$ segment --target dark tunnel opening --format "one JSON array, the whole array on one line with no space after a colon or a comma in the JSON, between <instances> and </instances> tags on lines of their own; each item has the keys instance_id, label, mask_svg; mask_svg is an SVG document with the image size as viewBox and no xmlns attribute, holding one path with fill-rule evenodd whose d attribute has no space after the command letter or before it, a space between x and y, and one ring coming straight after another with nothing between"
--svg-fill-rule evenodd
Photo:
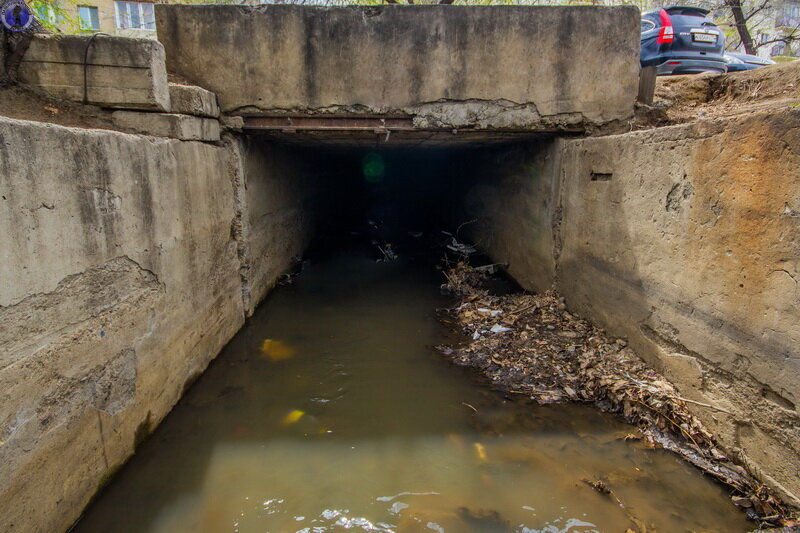
<instances>
[{"instance_id":1,"label":"dark tunnel opening","mask_svg":"<svg viewBox=\"0 0 800 533\"><path fill-rule=\"evenodd\" d=\"M444 236L443 231L452 232L458 224L460 199L463 194L464 183L458 183L457 175L465 154L464 150L442 149L419 150L395 149L350 149L330 151L320 156L323 166L332 172L324 177L321 184L314 238L309 249L309 256L319 255L345 244L367 250L378 260L392 260L401 256L415 260L433 261L439 244Z\"/></svg>"}]
</instances>

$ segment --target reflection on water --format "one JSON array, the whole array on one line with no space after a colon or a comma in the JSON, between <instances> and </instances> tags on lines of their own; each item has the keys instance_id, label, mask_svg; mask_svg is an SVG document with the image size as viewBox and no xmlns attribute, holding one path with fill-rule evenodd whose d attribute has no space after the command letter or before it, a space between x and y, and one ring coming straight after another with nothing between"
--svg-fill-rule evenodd
<instances>
[{"instance_id":1,"label":"reflection on water","mask_svg":"<svg viewBox=\"0 0 800 533\"><path fill-rule=\"evenodd\" d=\"M444 339L432 311L447 302L437 291L437 273L399 262L379 264L351 252L311 266L292 286L278 288L92 506L75 530L82 532L262 532L395 531L406 532L523 531L570 532L636 530L631 515L660 531L748 531L747 522L731 505L723 490L671 455L624 439L634 429L584 406L539 407L512 402L482 387L471 375L442 361L431 347ZM582 480L602 480L613 490L612 496L596 492Z\"/></svg>"}]
</instances>

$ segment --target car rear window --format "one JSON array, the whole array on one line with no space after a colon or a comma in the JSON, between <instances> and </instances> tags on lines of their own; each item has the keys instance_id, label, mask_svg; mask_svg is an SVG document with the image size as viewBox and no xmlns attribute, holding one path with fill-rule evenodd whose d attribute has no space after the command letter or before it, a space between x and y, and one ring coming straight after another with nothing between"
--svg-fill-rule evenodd
<instances>
[{"instance_id":1,"label":"car rear window","mask_svg":"<svg viewBox=\"0 0 800 533\"><path fill-rule=\"evenodd\" d=\"M676 14L670 13L670 18L674 26L682 26L699 27L705 22L707 26L716 26L712 21L705 16L700 14L684 15L686 14Z\"/></svg>"},{"instance_id":2,"label":"car rear window","mask_svg":"<svg viewBox=\"0 0 800 533\"><path fill-rule=\"evenodd\" d=\"M705 22L709 25L715 26L711 20L707 17L708 11L688 6L682 7L674 7L666 9L674 26L700 26Z\"/></svg>"}]
</instances>

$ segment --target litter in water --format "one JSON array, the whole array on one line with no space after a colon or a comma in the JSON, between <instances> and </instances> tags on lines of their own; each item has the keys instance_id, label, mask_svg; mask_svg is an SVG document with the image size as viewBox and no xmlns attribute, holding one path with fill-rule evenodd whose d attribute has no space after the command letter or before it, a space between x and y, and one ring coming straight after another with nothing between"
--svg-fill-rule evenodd
<instances>
[{"instance_id":1,"label":"litter in water","mask_svg":"<svg viewBox=\"0 0 800 533\"><path fill-rule=\"evenodd\" d=\"M269 339L265 339L261 346L261 352L264 356L272 361L281 361L292 358L295 354L294 350L280 341Z\"/></svg>"}]
</instances>

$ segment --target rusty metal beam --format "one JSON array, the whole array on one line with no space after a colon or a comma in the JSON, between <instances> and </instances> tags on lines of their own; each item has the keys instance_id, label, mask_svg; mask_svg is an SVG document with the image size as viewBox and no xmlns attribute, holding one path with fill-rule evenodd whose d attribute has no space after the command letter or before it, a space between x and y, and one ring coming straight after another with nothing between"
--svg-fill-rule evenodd
<instances>
[{"instance_id":1,"label":"rusty metal beam","mask_svg":"<svg viewBox=\"0 0 800 533\"><path fill-rule=\"evenodd\" d=\"M414 129L412 117L360 116L327 115L305 116L291 116L281 115L265 116L244 116L244 129L255 130L275 130L289 133L296 131L372 131L378 133L390 131L413 131Z\"/></svg>"}]
</instances>

